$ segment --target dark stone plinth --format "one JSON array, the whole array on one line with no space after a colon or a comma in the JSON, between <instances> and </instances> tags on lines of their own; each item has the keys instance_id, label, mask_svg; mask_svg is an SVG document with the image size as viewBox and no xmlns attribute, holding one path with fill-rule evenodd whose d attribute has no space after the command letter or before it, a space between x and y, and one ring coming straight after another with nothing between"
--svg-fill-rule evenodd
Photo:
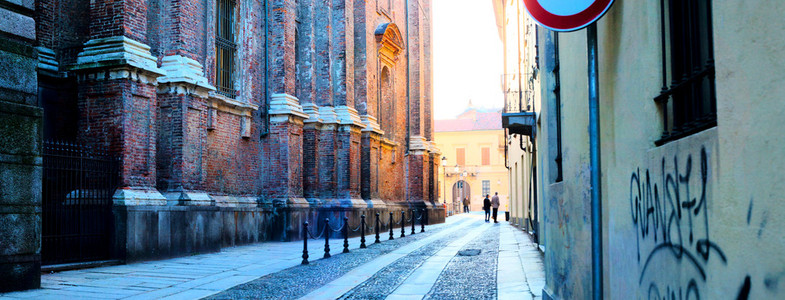
<instances>
[{"instance_id":1,"label":"dark stone plinth","mask_svg":"<svg viewBox=\"0 0 785 300\"><path fill-rule=\"evenodd\" d=\"M25 51L9 52L0 49L0 73L10 75L0 79L0 243L0 292L4 292L36 288L40 287L41 193L41 119L42 113L40 108L32 106L36 88L35 76L35 58L23 55ZM29 45L0 38L0 43L16 44L21 49Z\"/></svg>"}]
</instances>

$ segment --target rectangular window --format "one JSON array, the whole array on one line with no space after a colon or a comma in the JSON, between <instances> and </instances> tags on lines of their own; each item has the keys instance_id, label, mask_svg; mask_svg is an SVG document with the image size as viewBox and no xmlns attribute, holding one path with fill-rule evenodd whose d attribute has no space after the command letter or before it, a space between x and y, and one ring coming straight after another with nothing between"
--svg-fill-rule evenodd
<instances>
[{"instance_id":1,"label":"rectangular window","mask_svg":"<svg viewBox=\"0 0 785 300\"><path fill-rule=\"evenodd\" d=\"M457 148L456 151L456 163L460 166L465 166L465 148Z\"/></svg>"},{"instance_id":2,"label":"rectangular window","mask_svg":"<svg viewBox=\"0 0 785 300\"><path fill-rule=\"evenodd\" d=\"M490 180L483 180L482 183L482 196L489 195L490 193Z\"/></svg>"},{"instance_id":3,"label":"rectangular window","mask_svg":"<svg viewBox=\"0 0 785 300\"><path fill-rule=\"evenodd\" d=\"M487 166L490 165L490 148L486 147L483 147L482 150L482 164L483 166Z\"/></svg>"},{"instance_id":4,"label":"rectangular window","mask_svg":"<svg viewBox=\"0 0 785 300\"><path fill-rule=\"evenodd\" d=\"M218 0L216 11L216 82L217 92L227 97L234 98L236 94L234 87L234 67L236 54L235 31L235 0Z\"/></svg>"},{"instance_id":5,"label":"rectangular window","mask_svg":"<svg viewBox=\"0 0 785 300\"><path fill-rule=\"evenodd\" d=\"M715 66L714 68L711 5L711 0L679 1L661 1L662 77L662 92L654 99L663 110L664 131L660 139L654 143L658 145L716 126Z\"/></svg>"}]
</instances>

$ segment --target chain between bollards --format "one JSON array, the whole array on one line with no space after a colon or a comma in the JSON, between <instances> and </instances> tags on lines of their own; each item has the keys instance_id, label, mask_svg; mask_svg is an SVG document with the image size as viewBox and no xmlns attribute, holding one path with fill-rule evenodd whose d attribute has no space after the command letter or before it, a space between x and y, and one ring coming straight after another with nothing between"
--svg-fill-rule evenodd
<instances>
[{"instance_id":1,"label":"chain between bollards","mask_svg":"<svg viewBox=\"0 0 785 300\"><path fill-rule=\"evenodd\" d=\"M406 225L405 223L406 221L405 216L405 212L403 209L401 212L401 233L400 237L405 237L405 229Z\"/></svg>"},{"instance_id":2,"label":"chain between bollards","mask_svg":"<svg viewBox=\"0 0 785 300\"><path fill-rule=\"evenodd\" d=\"M375 237L375 242L373 243L380 243L380 213L377 212L376 214L376 218Z\"/></svg>"},{"instance_id":3,"label":"chain between bollards","mask_svg":"<svg viewBox=\"0 0 785 300\"><path fill-rule=\"evenodd\" d=\"M343 218L344 222L344 231L343 229L344 237L344 242L343 246L344 246L342 253L349 253L349 247L348 238L349 232L348 217L345 217Z\"/></svg>"},{"instance_id":4,"label":"chain between bollards","mask_svg":"<svg viewBox=\"0 0 785 300\"><path fill-rule=\"evenodd\" d=\"M394 240L393 227L393 212L389 212L389 239L387 240Z\"/></svg>"},{"instance_id":5,"label":"chain between bollards","mask_svg":"<svg viewBox=\"0 0 785 300\"><path fill-rule=\"evenodd\" d=\"M365 243L366 242L365 237L366 216L364 215L365 214L361 215L361 241L360 248L367 248L367 247Z\"/></svg>"},{"instance_id":6,"label":"chain between bollards","mask_svg":"<svg viewBox=\"0 0 785 300\"><path fill-rule=\"evenodd\" d=\"M330 231L327 231L330 229L329 222L329 218L325 218L325 225L324 229L325 241L325 245L324 249L325 253L323 258L327 258L331 257L330 253L329 240Z\"/></svg>"},{"instance_id":7,"label":"chain between bollards","mask_svg":"<svg viewBox=\"0 0 785 300\"><path fill-rule=\"evenodd\" d=\"M303 238L303 253L302 257L303 259L301 263L305 265L309 264L308 258L309 258L307 247L308 233L308 227L309 223L307 221L302 225L304 225Z\"/></svg>"}]
</instances>

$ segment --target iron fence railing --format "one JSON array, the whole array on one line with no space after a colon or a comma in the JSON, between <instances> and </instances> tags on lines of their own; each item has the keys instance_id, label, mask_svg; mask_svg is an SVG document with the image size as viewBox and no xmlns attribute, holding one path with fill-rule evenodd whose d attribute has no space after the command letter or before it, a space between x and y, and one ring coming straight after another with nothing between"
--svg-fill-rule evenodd
<instances>
[{"instance_id":1,"label":"iron fence railing","mask_svg":"<svg viewBox=\"0 0 785 300\"><path fill-rule=\"evenodd\" d=\"M42 264L46 265L76 262L104 260L110 258L110 248L113 231L112 210L113 194L118 184L118 160L102 150L74 143L45 141L43 145L42 220Z\"/></svg>"}]
</instances>

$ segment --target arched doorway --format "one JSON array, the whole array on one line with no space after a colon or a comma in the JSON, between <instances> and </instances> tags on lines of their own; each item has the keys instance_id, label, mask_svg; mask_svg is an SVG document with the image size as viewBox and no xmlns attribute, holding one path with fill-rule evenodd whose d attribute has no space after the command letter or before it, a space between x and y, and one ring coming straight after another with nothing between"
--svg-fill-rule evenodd
<instances>
[{"instance_id":1,"label":"arched doorway","mask_svg":"<svg viewBox=\"0 0 785 300\"><path fill-rule=\"evenodd\" d=\"M459 213L463 211L463 199L467 198L471 199L471 189L469 183L463 180L460 180L453 184L452 191L452 205L451 210L455 213Z\"/></svg>"}]
</instances>

